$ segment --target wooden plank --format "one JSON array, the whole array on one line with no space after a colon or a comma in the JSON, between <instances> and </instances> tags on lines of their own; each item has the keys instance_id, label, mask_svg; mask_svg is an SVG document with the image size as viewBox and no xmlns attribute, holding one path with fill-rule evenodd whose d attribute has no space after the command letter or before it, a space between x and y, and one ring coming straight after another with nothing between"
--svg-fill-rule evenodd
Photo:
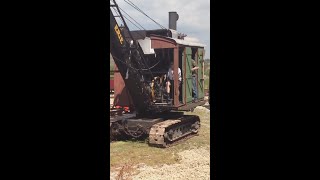
<instances>
[{"instance_id":1,"label":"wooden plank","mask_svg":"<svg viewBox=\"0 0 320 180\"><path fill-rule=\"evenodd\" d=\"M192 66L192 60L191 62L192 56L192 51L190 47L186 47L185 50L186 58L185 63L186 71L185 70L186 78L184 81L184 82L186 86L186 104L192 102L192 74L191 70Z\"/></svg>"}]
</instances>

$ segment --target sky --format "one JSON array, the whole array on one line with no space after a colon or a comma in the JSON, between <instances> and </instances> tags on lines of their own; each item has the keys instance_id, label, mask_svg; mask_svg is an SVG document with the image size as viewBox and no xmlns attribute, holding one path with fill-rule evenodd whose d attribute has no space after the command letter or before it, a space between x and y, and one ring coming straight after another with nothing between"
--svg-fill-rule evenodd
<instances>
[{"instance_id":1,"label":"sky","mask_svg":"<svg viewBox=\"0 0 320 180\"><path fill-rule=\"evenodd\" d=\"M181 33L187 34L187 37L200 42L200 43L205 44L205 59L210 59L210 0L129 0L137 6L145 13L150 17L160 24L166 28L168 28L169 18L169 11L175 11L179 14L179 19L177 22L177 31ZM125 0L116 0L120 8L126 12L147 30L154 29L160 29L160 26L159 26L147 17L141 13L125 2ZM127 20L125 19L128 26L130 30L140 30L133 25ZM125 13L121 13L124 15L128 17Z\"/></svg>"}]
</instances>

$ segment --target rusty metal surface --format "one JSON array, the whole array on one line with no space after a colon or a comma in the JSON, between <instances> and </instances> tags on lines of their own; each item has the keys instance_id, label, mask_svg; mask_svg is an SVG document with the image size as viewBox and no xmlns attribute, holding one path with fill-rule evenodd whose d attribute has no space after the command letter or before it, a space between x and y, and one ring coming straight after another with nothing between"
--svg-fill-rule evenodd
<instances>
[{"instance_id":1,"label":"rusty metal surface","mask_svg":"<svg viewBox=\"0 0 320 180\"><path fill-rule=\"evenodd\" d=\"M151 41L152 39L151 43L151 47L154 49L173 48L175 48L177 44L176 44L174 40L159 36L155 35L150 35Z\"/></svg>"},{"instance_id":2,"label":"rusty metal surface","mask_svg":"<svg viewBox=\"0 0 320 180\"><path fill-rule=\"evenodd\" d=\"M110 79L110 91L114 90L114 80L112 79Z\"/></svg>"},{"instance_id":3,"label":"rusty metal surface","mask_svg":"<svg viewBox=\"0 0 320 180\"><path fill-rule=\"evenodd\" d=\"M151 127L149 134L149 145L160 147L164 148L169 147L179 142L183 139L187 138L192 135L197 134L200 127L200 120L198 116L190 115L184 115L184 116L178 119L170 119L156 124Z\"/></svg>"},{"instance_id":4,"label":"rusty metal surface","mask_svg":"<svg viewBox=\"0 0 320 180\"><path fill-rule=\"evenodd\" d=\"M165 138L164 136L166 128L168 128L170 126L181 122L181 120L167 120L162 122L161 122L154 125L152 127L149 134L149 144L164 144L165 142Z\"/></svg>"},{"instance_id":5,"label":"rusty metal surface","mask_svg":"<svg viewBox=\"0 0 320 180\"><path fill-rule=\"evenodd\" d=\"M168 148L182 143L191 138L200 135L197 133L193 133L189 134L186 136L180 138L173 142L173 143L168 144L167 143L165 147L161 146L157 146L157 147L162 148Z\"/></svg>"},{"instance_id":6,"label":"rusty metal surface","mask_svg":"<svg viewBox=\"0 0 320 180\"><path fill-rule=\"evenodd\" d=\"M132 99L125 86L125 83L119 71L118 70L117 66L115 64L114 81L114 101L113 105L116 106L129 107L133 106Z\"/></svg>"}]
</instances>

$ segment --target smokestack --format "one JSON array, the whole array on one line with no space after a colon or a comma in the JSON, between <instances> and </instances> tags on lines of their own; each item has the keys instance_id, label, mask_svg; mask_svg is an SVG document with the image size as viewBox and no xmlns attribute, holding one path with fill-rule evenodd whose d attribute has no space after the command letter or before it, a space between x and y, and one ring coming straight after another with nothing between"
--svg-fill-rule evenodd
<instances>
[{"instance_id":1,"label":"smokestack","mask_svg":"<svg viewBox=\"0 0 320 180\"><path fill-rule=\"evenodd\" d=\"M169 29L177 30L177 21L179 18L179 14L178 16L177 12L169 12Z\"/></svg>"}]
</instances>

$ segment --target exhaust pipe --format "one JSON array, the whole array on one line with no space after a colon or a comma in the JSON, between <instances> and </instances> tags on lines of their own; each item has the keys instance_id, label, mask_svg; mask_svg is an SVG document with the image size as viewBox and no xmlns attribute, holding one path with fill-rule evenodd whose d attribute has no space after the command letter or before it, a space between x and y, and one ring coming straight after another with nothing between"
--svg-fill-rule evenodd
<instances>
[{"instance_id":1,"label":"exhaust pipe","mask_svg":"<svg viewBox=\"0 0 320 180\"><path fill-rule=\"evenodd\" d=\"M178 16L177 12L169 12L169 29L177 30L177 21L179 18L179 14Z\"/></svg>"}]
</instances>

